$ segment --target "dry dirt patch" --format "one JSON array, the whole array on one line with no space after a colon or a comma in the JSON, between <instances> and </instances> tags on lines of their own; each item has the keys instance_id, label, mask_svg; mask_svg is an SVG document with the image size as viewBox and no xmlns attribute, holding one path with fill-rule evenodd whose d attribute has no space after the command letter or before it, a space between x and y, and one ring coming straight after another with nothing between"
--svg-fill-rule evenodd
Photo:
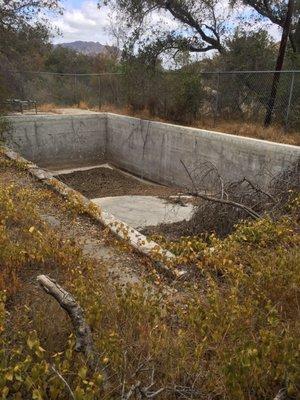
<instances>
[{"instance_id":1,"label":"dry dirt patch","mask_svg":"<svg viewBox=\"0 0 300 400\"><path fill-rule=\"evenodd\" d=\"M127 175L115 169L99 167L83 171L77 171L67 174L57 176L59 180L60 180L72 188L80 192L85 196L89 198L107 197L129 195L144 195L164 197L177 193L179 189L143 182Z\"/></svg>"}]
</instances>

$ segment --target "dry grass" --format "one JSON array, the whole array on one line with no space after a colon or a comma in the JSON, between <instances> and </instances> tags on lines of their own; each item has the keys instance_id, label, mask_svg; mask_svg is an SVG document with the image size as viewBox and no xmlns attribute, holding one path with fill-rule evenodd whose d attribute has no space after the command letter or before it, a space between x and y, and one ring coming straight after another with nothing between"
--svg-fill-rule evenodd
<instances>
[{"instance_id":1,"label":"dry grass","mask_svg":"<svg viewBox=\"0 0 300 400\"><path fill-rule=\"evenodd\" d=\"M244 123L232 121L221 121L217 122L215 126L211 123L199 122L195 123L196 128L201 128L212 129L219 132L228 133L240 136L250 137L265 140L283 143L300 146L300 132L285 132L283 128L279 126L272 126L268 128L265 128L261 125L257 123Z\"/></svg>"},{"instance_id":2,"label":"dry grass","mask_svg":"<svg viewBox=\"0 0 300 400\"><path fill-rule=\"evenodd\" d=\"M43 104L39 104L37 108L38 108L38 112L54 113L58 113L59 106L53 103L45 103Z\"/></svg>"},{"instance_id":3,"label":"dry grass","mask_svg":"<svg viewBox=\"0 0 300 400\"><path fill-rule=\"evenodd\" d=\"M80 101L79 104L67 105L63 105L63 106L55 104L56 103L47 103L39 104L38 107L38 112L53 113L59 114L61 108L68 108L72 109L77 108L83 110L88 110L90 109L89 104L83 101Z\"/></svg>"},{"instance_id":4,"label":"dry grass","mask_svg":"<svg viewBox=\"0 0 300 400\"><path fill-rule=\"evenodd\" d=\"M78 105L78 108L84 110L89 110L90 106L89 108L88 102L87 104L85 101L80 101Z\"/></svg>"}]
</instances>

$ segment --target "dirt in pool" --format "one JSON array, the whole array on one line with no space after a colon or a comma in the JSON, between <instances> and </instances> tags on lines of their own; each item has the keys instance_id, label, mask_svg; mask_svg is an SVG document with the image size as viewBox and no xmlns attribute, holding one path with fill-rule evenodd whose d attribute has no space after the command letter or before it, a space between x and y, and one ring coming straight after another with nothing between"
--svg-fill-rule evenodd
<instances>
[{"instance_id":1,"label":"dirt in pool","mask_svg":"<svg viewBox=\"0 0 300 400\"><path fill-rule=\"evenodd\" d=\"M116 169L101 167L91 169L82 171L76 171L71 173L58 175L57 178L72 188L80 192L85 196L89 198L107 197L129 195L144 195L164 197L168 197L179 193L181 189L154 184L139 180L124 173Z\"/></svg>"}]
</instances>

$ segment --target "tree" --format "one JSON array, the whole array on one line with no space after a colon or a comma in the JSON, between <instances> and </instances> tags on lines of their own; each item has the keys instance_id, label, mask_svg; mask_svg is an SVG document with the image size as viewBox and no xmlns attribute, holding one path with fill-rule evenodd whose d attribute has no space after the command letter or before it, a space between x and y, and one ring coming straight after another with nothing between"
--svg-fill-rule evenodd
<instances>
[{"instance_id":1,"label":"tree","mask_svg":"<svg viewBox=\"0 0 300 400\"><path fill-rule=\"evenodd\" d=\"M136 45L137 40L144 36L142 44L143 52L151 56L152 59L157 59L160 54L168 50L186 51L187 50L194 53L204 53L211 50L215 50L222 54L225 50L223 40L225 29L224 21L225 23L226 16L221 16L218 10L218 1L214 0L131 0L106 0L105 4L112 3L117 9L125 14L128 21L128 26L133 27L131 39L128 43L127 50L132 51ZM160 26L155 26L145 31L141 30L143 25L149 15L158 12L165 15L177 25L173 29L163 28Z\"/></svg>"},{"instance_id":2,"label":"tree","mask_svg":"<svg viewBox=\"0 0 300 400\"><path fill-rule=\"evenodd\" d=\"M215 56L213 60L215 65L215 70L234 71L232 70L245 71L251 71L268 70L273 69L274 64L276 59L277 47L274 41L269 36L267 31L260 29L256 32L241 30L243 29L237 29L232 37L226 41L226 46L227 50L224 54Z\"/></svg>"},{"instance_id":3,"label":"tree","mask_svg":"<svg viewBox=\"0 0 300 400\"><path fill-rule=\"evenodd\" d=\"M92 68L93 58L83 54L79 53L74 50L60 46L54 46L50 51L45 60L45 69L48 71L58 73L91 73L93 72Z\"/></svg>"},{"instance_id":4,"label":"tree","mask_svg":"<svg viewBox=\"0 0 300 400\"><path fill-rule=\"evenodd\" d=\"M8 96L10 92L19 93L18 87L22 84L13 71L18 70L32 69L36 70L43 65L44 55L49 50L49 39L51 30L45 18L45 11L60 12L59 0L4 0L0 2L0 71L1 91L0 95L2 98ZM41 18L36 18L38 14Z\"/></svg>"},{"instance_id":5,"label":"tree","mask_svg":"<svg viewBox=\"0 0 300 400\"><path fill-rule=\"evenodd\" d=\"M275 24L283 29L285 24L287 11L288 11L288 1L284 0L243 0L244 4L253 8L262 18L267 19L274 24ZM289 34L289 38L292 48L295 53L300 52L300 2L298 1L295 6L293 11L293 15ZM236 3L235 1L232 3Z\"/></svg>"},{"instance_id":6,"label":"tree","mask_svg":"<svg viewBox=\"0 0 300 400\"><path fill-rule=\"evenodd\" d=\"M265 120L265 125L266 127L270 125L272 117L272 114L276 98L277 90L279 82L280 77L280 73L283 65L285 54L288 38L290 32L292 16L294 8L294 0L289 0L284 23L282 31L282 36L278 53L275 70L271 91L270 97L268 102L266 115Z\"/></svg>"},{"instance_id":7,"label":"tree","mask_svg":"<svg viewBox=\"0 0 300 400\"><path fill-rule=\"evenodd\" d=\"M41 18L37 19L36 16L46 10L55 11L59 11L59 0L3 0L0 4L0 33L1 37L0 48L0 54L9 57L14 57L21 49L21 45L27 50L32 44L31 40L35 38L36 40L34 44L38 41L41 43L45 43L49 37L49 28L46 21L41 22ZM22 42L20 46L20 41Z\"/></svg>"}]
</instances>

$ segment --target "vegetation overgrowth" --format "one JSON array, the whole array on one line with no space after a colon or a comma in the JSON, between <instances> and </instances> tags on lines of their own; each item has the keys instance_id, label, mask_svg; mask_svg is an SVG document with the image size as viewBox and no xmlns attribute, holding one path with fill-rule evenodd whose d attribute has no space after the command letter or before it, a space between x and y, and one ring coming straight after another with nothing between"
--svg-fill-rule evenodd
<instances>
[{"instance_id":1,"label":"vegetation overgrowth","mask_svg":"<svg viewBox=\"0 0 300 400\"><path fill-rule=\"evenodd\" d=\"M165 290L167 283L162 279L154 291L145 291L144 284L124 287L106 281L101 275L95 261L84 256L81 249L45 223L38 211L38 204L54 196L49 190L22 188L16 183L0 187L0 262L1 316L0 387L2 398L39 399L103 399L125 398L138 380L144 388L154 381L153 392L163 389L156 398L239 399L273 399L279 390L284 390L293 400L299 396L299 287L300 269L299 198L295 198L290 206L289 215L276 222L266 219L238 224L234 232L223 240L212 235L204 241L201 237L183 238L179 241L165 245L178 256L177 261L196 271L194 280L178 283L171 295ZM90 370L84 356L75 352L72 330L63 310L36 286L35 279L42 272L56 279L73 294L84 309L92 330L97 356L106 370ZM16 173L21 167L1 157L0 171L9 168ZM109 381L103 382L106 374Z\"/></svg>"}]
</instances>

